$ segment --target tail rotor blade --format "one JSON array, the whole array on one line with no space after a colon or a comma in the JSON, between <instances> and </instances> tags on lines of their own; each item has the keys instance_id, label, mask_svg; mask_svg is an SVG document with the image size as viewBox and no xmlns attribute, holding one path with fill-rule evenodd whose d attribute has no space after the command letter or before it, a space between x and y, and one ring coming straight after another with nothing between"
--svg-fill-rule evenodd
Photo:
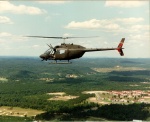
<instances>
[{"instance_id":1,"label":"tail rotor blade","mask_svg":"<svg viewBox=\"0 0 150 122\"><path fill-rule=\"evenodd\" d=\"M122 48L122 47L124 43L125 39L126 38L122 38L117 48L117 49L121 56L124 56L123 50L121 50L125 48Z\"/></svg>"}]
</instances>

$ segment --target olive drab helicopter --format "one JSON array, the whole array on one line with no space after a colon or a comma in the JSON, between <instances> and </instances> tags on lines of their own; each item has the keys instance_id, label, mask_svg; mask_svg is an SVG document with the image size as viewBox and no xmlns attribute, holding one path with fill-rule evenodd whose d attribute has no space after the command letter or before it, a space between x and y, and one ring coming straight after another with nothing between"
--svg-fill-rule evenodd
<instances>
[{"instance_id":1,"label":"olive drab helicopter","mask_svg":"<svg viewBox=\"0 0 150 122\"><path fill-rule=\"evenodd\" d=\"M81 58L84 54L85 52L100 51L117 50L120 54L122 57L124 54L122 50L123 48L122 47L125 40L125 38L122 38L119 44L116 48L87 48L80 45L72 44L74 43L70 44L65 43L66 38L67 39L74 38L94 38L92 37L54 37L38 36L25 36L27 37L44 38L49 38L60 39L64 39L64 43L61 43L61 45L56 45L54 48L51 44L47 44L49 47L49 49L44 52L44 53L39 56L42 60L42 61L53 60L56 62L52 62L57 64L58 63L57 60L66 60L69 62L61 62L64 63L71 63L70 60L73 59Z\"/></svg>"}]
</instances>

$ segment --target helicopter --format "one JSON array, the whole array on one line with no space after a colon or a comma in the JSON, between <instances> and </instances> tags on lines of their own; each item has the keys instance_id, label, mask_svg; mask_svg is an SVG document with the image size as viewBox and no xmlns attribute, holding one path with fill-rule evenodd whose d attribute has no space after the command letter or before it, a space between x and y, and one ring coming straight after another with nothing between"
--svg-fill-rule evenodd
<instances>
[{"instance_id":1,"label":"helicopter","mask_svg":"<svg viewBox=\"0 0 150 122\"><path fill-rule=\"evenodd\" d=\"M116 48L87 48L80 45L72 44L74 43L70 44L65 43L66 38L67 39L74 38L88 38L86 37L55 37L39 36L25 36L28 37L42 38L46 38L63 39L64 41L65 42L60 44L62 45L56 45L54 48L51 44L47 44L49 47L49 49L44 52L44 53L39 56L42 60L42 61L53 60L56 62L52 62L57 64L58 63L57 60L66 60L69 62L61 62L64 63L71 63L70 60L80 58L84 55L85 52L100 51L116 50L121 54L119 55L124 56L123 50L121 50L125 48L122 48L123 44L125 40L125 38L122 38L119 44ZM90 38L92 37L87 37Z\"/></svg>"}]
</instances>

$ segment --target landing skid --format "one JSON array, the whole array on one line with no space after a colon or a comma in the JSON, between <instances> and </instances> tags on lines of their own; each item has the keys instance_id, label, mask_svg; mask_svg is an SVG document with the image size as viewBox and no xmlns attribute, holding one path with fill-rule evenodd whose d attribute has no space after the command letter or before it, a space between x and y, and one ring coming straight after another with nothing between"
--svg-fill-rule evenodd
<instances>
[{"instance_id":1,"label":"landing skid","mask_svg":"<svg viewBox=\"0 0 150 122\"><path fill-rule=\"evenodd\" d=\"M48 64L72 64L72 62L51 62Z\"/></svg>"}]
</instances>

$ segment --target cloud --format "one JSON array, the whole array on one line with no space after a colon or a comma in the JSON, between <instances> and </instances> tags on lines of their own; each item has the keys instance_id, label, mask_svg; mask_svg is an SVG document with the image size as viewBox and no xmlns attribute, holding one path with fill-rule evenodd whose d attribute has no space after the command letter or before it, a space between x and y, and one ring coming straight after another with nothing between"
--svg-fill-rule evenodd
<instances>
[{"instance_id":1,"label":"cloud","mask_svg":"<svg viewBox=\"0 0 150 122\"><path fill-rule=\"evenodd\" d=\"M150 10L146 10L145 13L148 14L150 13Z\"/></svg>"},{"instance_id":2,"label":"cloud","mask_svg":"<svg viewBox=\"0 0 150 122\"><path fill-rule=\"evenodd\" d=\"M132 17L128 18L118 18L114 19L114 21L123 22L121 23L127 24L131 24L140 22L144 21L144 19L140 17L141 18L137 18Z\"/></svg>"},{"instance_id":3,"label":"cloud","mask_svg":"<svg viewBox=\"0 0 150 122\"><path fill-rule=\"evenodd\" d=\"M36 49L40 47L39 45L33 45L32 48Z\"/></svg>"},{"instance_id":4,"label":"cloud","mask_svg":"<svg viewBox=\"0 0 150 122\"><path fill-rule=\"evenodd\" d=\"M127 38L125 39L129 42L127 43L125 44L129 46L129 47L136 48L142 46L149 47L150 46L149 37L150 39L149 32L143 32L142 34L140 33L135 34L137 33L133 33L129 34Z\"/></svg>"},{"instance_id":5,"label":"cloud","mask_svg":"<svg viewBox=\"0 0 150 122\"><path fill-rule=\"evenodd\" d=\"M38 3L41 3L41 4L63 4L66 3L66 1L38 1ZM67 2L68 2L68 1Z\"/></svg>"},{"instance_id":6,"label":"cloud","mask_svg":"<svg viewBox=\"0 0 150 122\"><path fill-rule=\"evenodd\" d=\"M145 31L149 31L150 27L149 25L134 25L130 27L130 31L137 32Z\"/></svg>"},{"instance_id":7,"label":"cloud","mask_svg":"<svg viewBox=\"0 0 150 122\"><path fill-rule=\"evenodd\" d=\"M127 35L124 47L125 49L124 51L126 56L134 58L137 57L135 58L139 57L137 58L142 57L149 58L150 56L150 47L149 49L150 43L150 39L149 41L150 37L149 32L141 32L139 33L134 33L128 34L128 37Z\"/></svg>"},{"instance_id":8,"label":"cloud","mask_svg":"<svg viewBox=\"0 0 150 122\"><path fill-rule=\"evenodd\" d=\"M11 42L27 42L28 40L28 38L24 37L21 35L17 35L7 32L0 32L0 38L3 40L7 40L8 43L8 41Z\"/></svg>"},{"instance_id":9,"label":"cloud","mask_svg":"<svg viewBox=\"0 0 150 122\"><path fill-rule=\"evenodd\" d=\"M142 1L106 1L105 4L106 7L119 7L126 8L135 7L139 7L144 5L148 2Z\"/></svg>"},{"instance_id":10,"label":"cloud","mask_svg":"<svg viewBox=\"0 0 150 122\"><path fill-rule=\"evenodd\" d=\"M63 37L69 37L73 35L69 33L65 33L64 32Z\"/></svg>"},{"instance_id":11,"label":"cloud","mask_svg":"<svg viewBox=\"0 0 150 122\"><path fill-rule=\"evenodd\" d=\"M0 16L0 25L1 23L4 24L13 24L13 23L10 18L9 18L5 16Z\"/></svg>"},{"instance_id":12,"label":"cloud","mask_svg":"<svg viewBox=\"0 0 150 122\"><path fill-rule=\"evenodd\" d=\"M142 34L137 34L135 35L131 34L129 35L129 39L133 41L134 40L137 42L139 40L143 41L142 42L147 40L148 41L149 41L149 37L150 37L148 32L146 32Z\"/></svg>"},{"instance_id":13,"label":"cloud","mask_svg":"<svg viewBox=\"0 0 150 122\"><path fill-rule=\"evenodd\" d=\"M101 26L97 21L99 20L93 19L92 20L81 22L77 22L73 21L69 23L66 27L67 28L90 28L88 29L93 28L99 28Z\"/></svg>"},{"instance_id":14,"label":"cloud","mask_svg":"<svg viewBox=\"0 0 150 122\"><path fill-rule=\"evenodd\" d=\"M117 12L120 14L121 14L125 13L122 11Z\"/></svg>"},{"instance_id":15,"label":"cloud","mask_svg":"<svg viewBox=\"0 0 150 122\"><path fill-rule=\"evenodd\" d=\"M66 26L65 27L65 28L80 29L97 29L101 28L108 29L118 29L119 27L119 25L115 23L110 22L112 21L106 20L102 20L92 19L87 21L81 22L77 22L73 21L71 22Z\"/></svg>"},{"instance_id":16,"label":"cloud","mask_svg":"<svg viewBox=\"0 0 150 122\"><path fill-rule=\"evenodd\" d=\"M65 26L65 28L72 29L104 29L104 31L107 30L107 31L110 30L119 30L123 29L121 27L121 25L126 24L136 24L136 23L144 21L144 19L140 17L138 18L130 17L132 18L122 18L106 19L100 19L102 20L93 19L85 21L79 22L73 21L67 24L69 25Z\"/></svg>"},{"instance_id":17,"label":"cloud","mask_svg":"<svg viewBox=\"0 0 150 122\"><path fill-rule=\"evenodd\" d=\"M12 36L12 34L5 32L1 32L0 35L0 37L5 37Z\"/></svg>"},{"instance_id":18,"label":"cloud","mask_svg":"<svg viewBox=\"0 0 150 122\"><path fill-rule=\"evenodd\" d=\"M9 13L18 14L23 14L36 15L45 13L46 11L42 9L36 7L30 6L20 5L16 6L16 5L9 3L11 2L5 1L0 1L0 13L9 12Z\"/></svg>"}]
</instances>

